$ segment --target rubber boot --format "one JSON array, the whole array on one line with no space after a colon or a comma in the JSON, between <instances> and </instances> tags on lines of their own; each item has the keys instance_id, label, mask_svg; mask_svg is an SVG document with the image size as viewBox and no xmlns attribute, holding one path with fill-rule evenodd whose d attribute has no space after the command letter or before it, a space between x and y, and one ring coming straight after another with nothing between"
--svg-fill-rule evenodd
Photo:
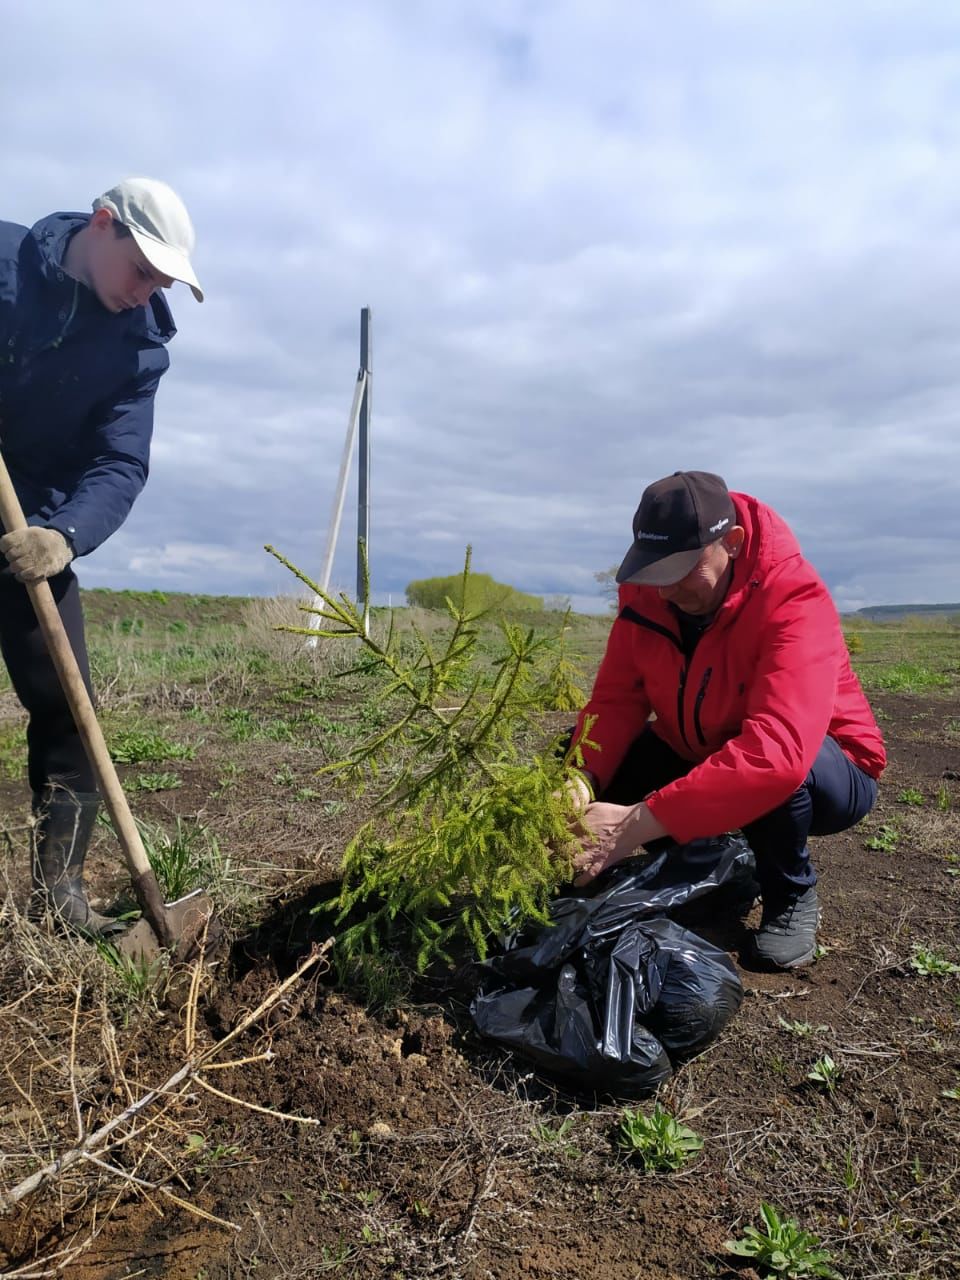
<instances>
[{"instance_id":1,"label":"rubber boot","mask_svg":"<svg viewBox=\"0 0 960 1280\"><path fill-rule=\"evenodd\" d=\"M32 919L41 919L48 910L58 922L88 936L102 936L123 929L121 922L99 914L89 905L83 881L83 867L99 807L99 796L95 793L74 793L60 791L43 800L35 798L34 811L36 816L32 863L32 890L29 914Z\"/></svg>"}]
</instances>

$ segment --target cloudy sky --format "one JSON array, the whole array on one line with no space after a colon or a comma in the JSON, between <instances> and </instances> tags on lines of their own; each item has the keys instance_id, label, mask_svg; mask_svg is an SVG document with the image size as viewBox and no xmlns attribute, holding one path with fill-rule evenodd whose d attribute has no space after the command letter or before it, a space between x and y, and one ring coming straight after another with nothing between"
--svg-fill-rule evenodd
<instances>
[{"instance_id":1,"label":"cloudy sky","mask_svg":"<svg viewBox=\"0 0 960 1280\"><path fill-rule=\"evenodd\" d=\"M208 297L199 307L182 285L170 295L179 330L158 399L151 480L122 531L80 566L84 584L264 594L294 586L261 547L271 541L309 572L319 571L357 365L360 307L373 307L372 564L377 600L399 599L410 578L457 571L470 541L477 568L531 592L570 596L578 608L602 607L593 574L621 559L641 488L674 468L708 468L773 505L789 520L841 606L960 600L960 14L956 2L777 0L379 0L169 1L144 11L118 1L6 0L0 104L0 217L29 224L55 209L87 209L94 196L127 174L163 177L182 193L198 229L197 270ZM335 578L352 584L355 526L352 486Z\"/></svg>"}]
</instances>

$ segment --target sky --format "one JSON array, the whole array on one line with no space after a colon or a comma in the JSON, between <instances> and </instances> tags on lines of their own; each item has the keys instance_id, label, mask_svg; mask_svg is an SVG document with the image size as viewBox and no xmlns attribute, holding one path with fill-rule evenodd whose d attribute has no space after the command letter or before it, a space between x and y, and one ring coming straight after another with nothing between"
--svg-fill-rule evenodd
<instances>
[{"instance_id":1,"label":"sky","mask_svg":"<svg viewBox=\"0 0 960 1280\"><path fill-rule=\"evenodd\" d=\"M296 580L262 549L271 542L310 575L319 575L359 358L359 309L372 307L370 564L375 601L399 603L410 579L457 572L471 543L475 568L521 589L598 611L606 607L594 574L619 562L631 541L631 519L645 484L677 469L712 469L783 514L843 610L881 603L960 601L960 9L955 3L771 0L388 0L168 3L144 10L114 1L2 0L0 217L29 225L55 209L82 210L124 175L167 180L187 203L199 237L194 264L207 296L201 307L181 284L168 295L179 329L158 395L150 480L123 528L77 567L83 585L263 595L296 590ZM355 462L333 581L353 590L356 551Z\"/></svg>"}]
</instances>

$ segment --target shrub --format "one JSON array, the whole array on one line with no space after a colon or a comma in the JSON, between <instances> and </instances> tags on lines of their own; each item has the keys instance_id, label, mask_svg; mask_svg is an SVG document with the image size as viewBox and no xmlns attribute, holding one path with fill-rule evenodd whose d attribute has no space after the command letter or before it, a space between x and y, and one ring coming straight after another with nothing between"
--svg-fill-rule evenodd
<instances>
[{"instance_id":1,"label":"shrub","mask_svg":"<svg viewBox=\"0 0 960 1280\"><path fill-rule=\"evenodd\" d=\"M448 600L454 608L476 614L493 609L522 612L531 610L542 611L544 606L542 597L526 594L508 585L497 582L490 575L470 573L412 581L405 590L409 605L436 610L446 610Z\"/></svg>"}]
</instances>

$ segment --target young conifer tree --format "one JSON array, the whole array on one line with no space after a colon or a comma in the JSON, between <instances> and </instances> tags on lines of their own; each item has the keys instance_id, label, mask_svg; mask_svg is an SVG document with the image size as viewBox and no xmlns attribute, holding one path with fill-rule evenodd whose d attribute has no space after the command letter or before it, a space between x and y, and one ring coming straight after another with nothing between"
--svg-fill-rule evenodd
<instances>
[{"instance_id":1,"label":"young conifer tree","mask_svg":"<svg viewBox=\"0 0 960 1280\"><path fill-rule=\"evenodd\" d=\"M341 890L335 904L343 930L337 938L341 955L357 958L374 955L402 941L412 947L421 970L437 956L451 961L450 944L465 937L482 958L494 933L532 921L546 922L546 905L559 886L569 881L579 841L570 834L572 810L563 786L581 759L578 749L564 757L555 740L536 751L544 711L573 709L584 701L565 644L568 616L556 637L502 618L496 622L496 649L489 654L480 643L482 612L447 599L449 625L444 636L428 638L416 624L401 639L392 613L386 639L366 634L362 612L347 594L329 595L271 547L267 547L322 603L322 608L302 607L316 616L316 625L284 628L306 636L353 638L361 652L354 670L370 682L369 697L380 709L382 726L326 768L359 790L374 789L374 814L353 836L344 853ZM471 549L467 549L459 600L466 601Z\"/></svg>"}]
</instances>

